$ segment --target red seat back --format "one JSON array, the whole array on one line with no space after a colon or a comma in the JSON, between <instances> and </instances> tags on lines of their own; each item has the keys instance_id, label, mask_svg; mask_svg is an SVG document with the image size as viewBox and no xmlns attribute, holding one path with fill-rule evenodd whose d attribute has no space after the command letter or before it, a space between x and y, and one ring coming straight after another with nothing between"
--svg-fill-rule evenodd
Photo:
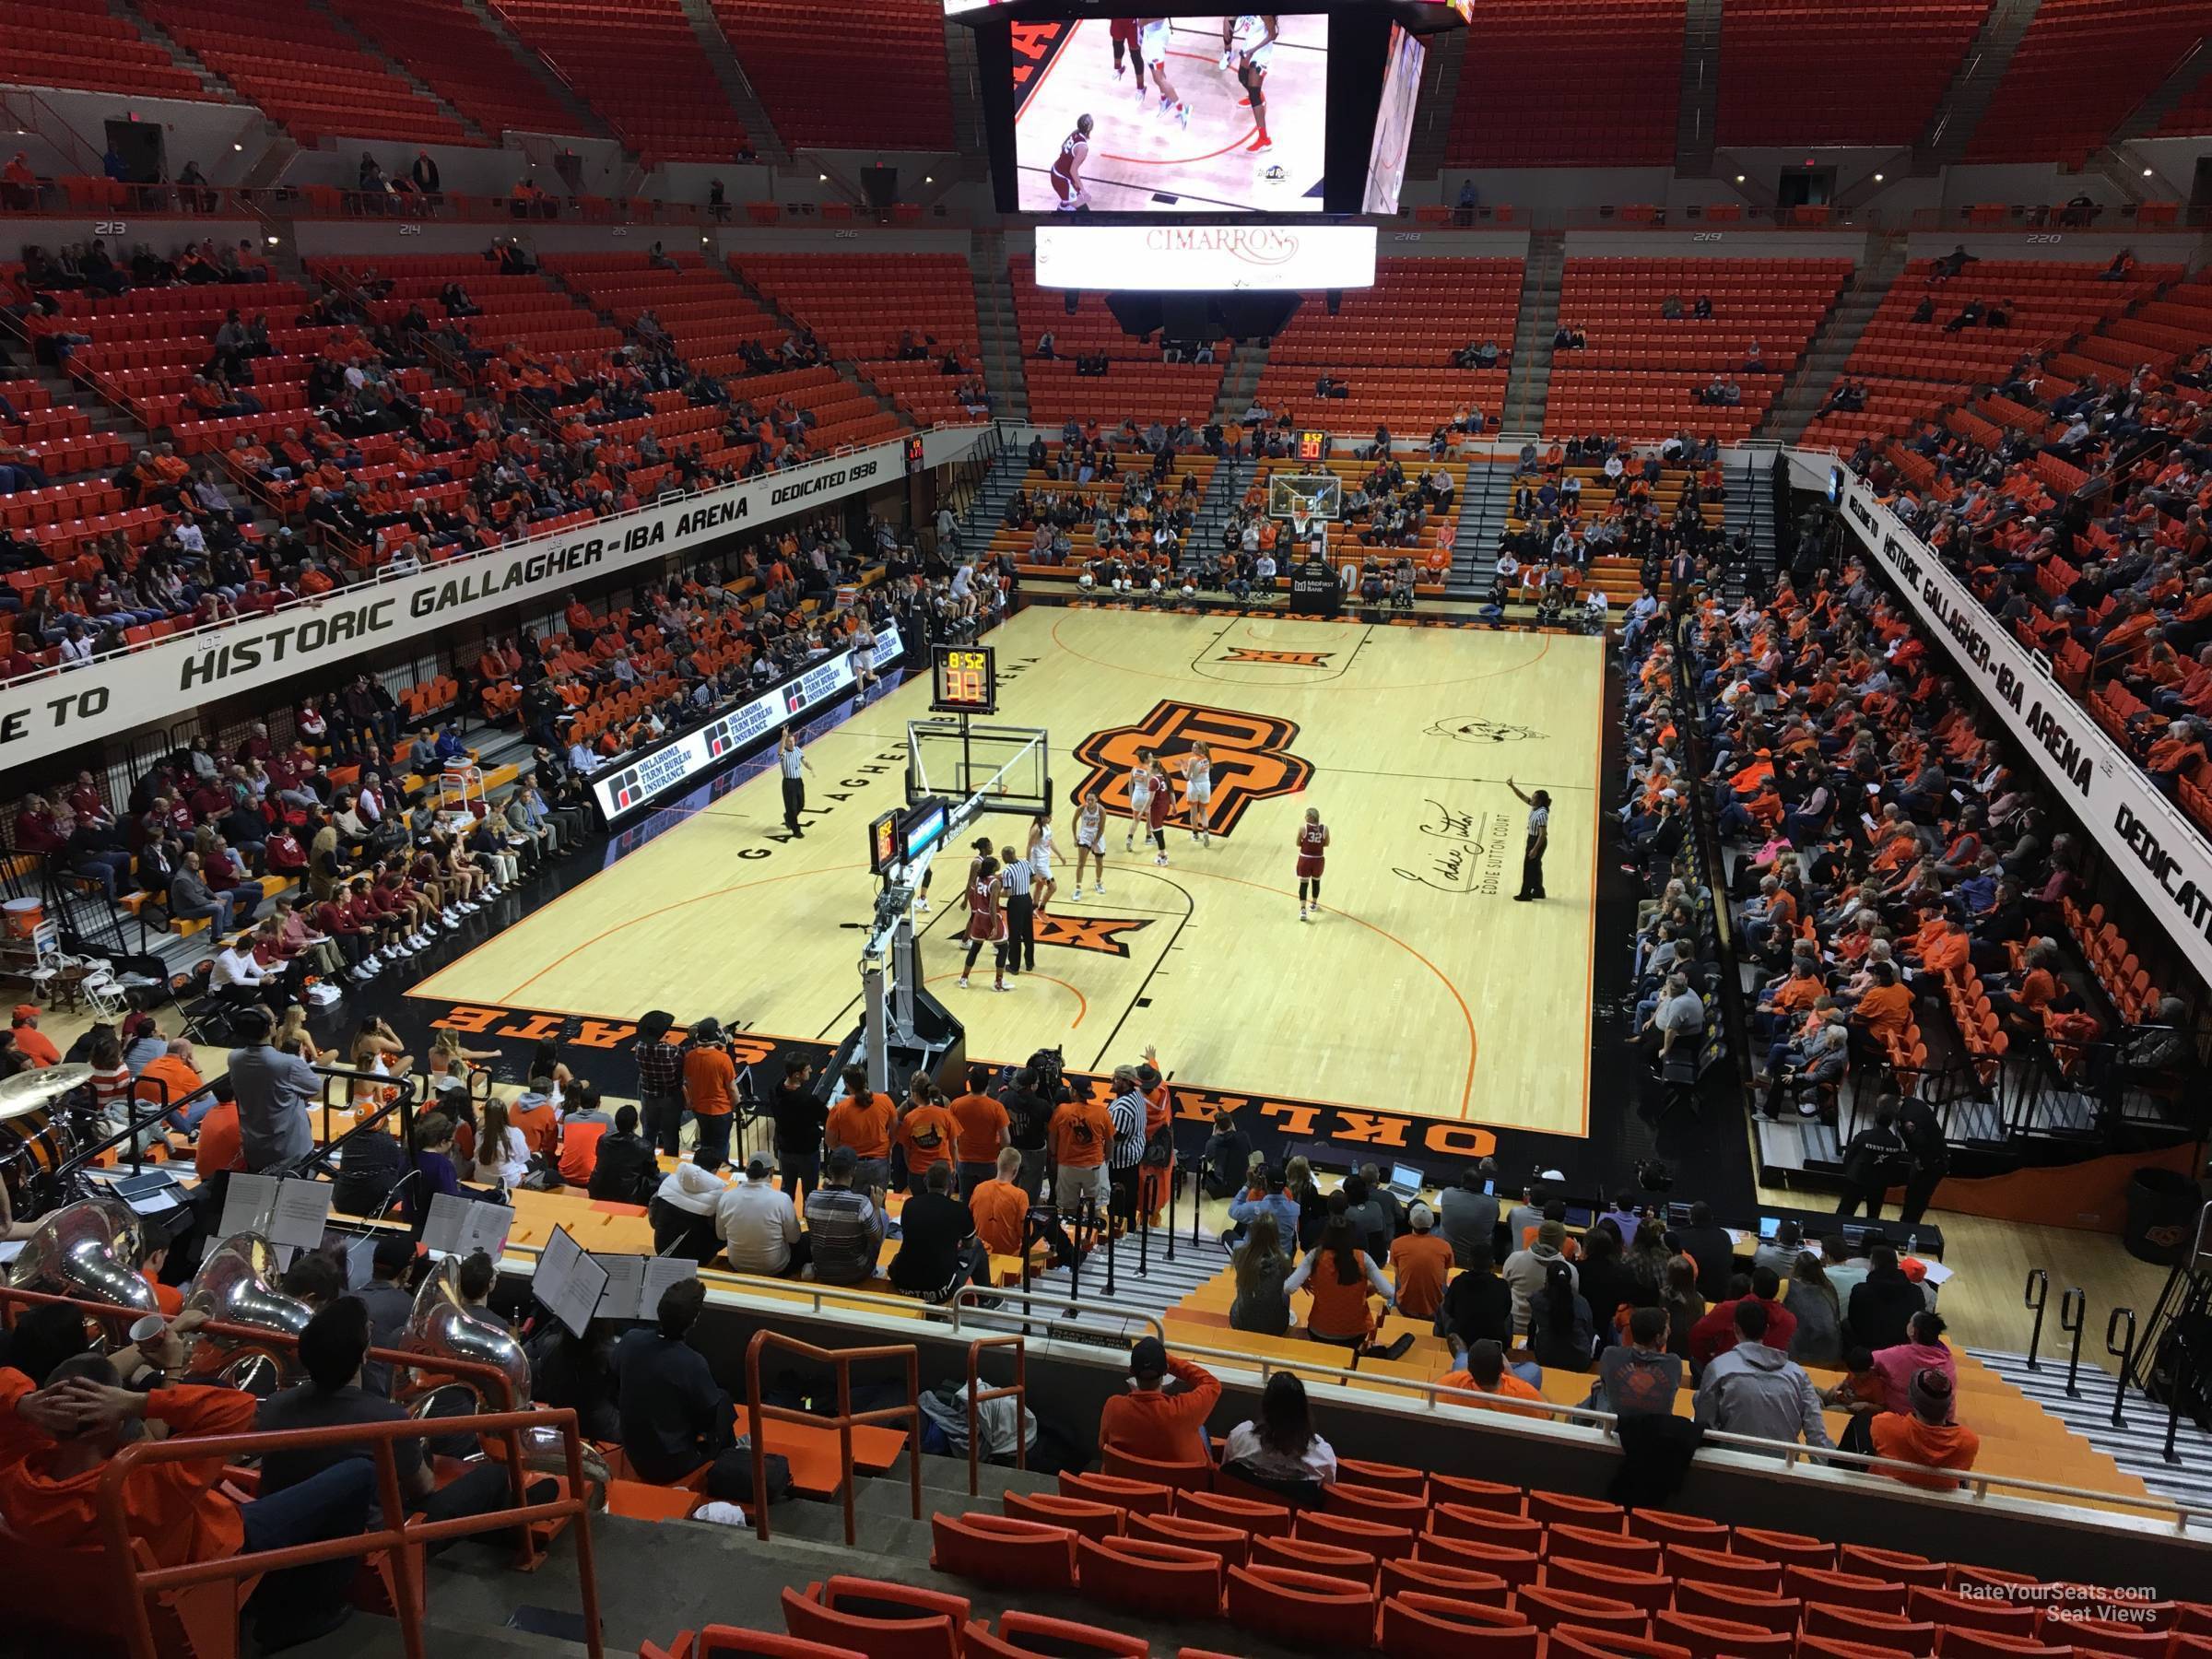
<instances>
[{"instance_id":1,"label":"red seat back","mask_svg":"<svg viewBox=\"0 0 2212 1659\"><path fill-rule=\"evenodd\" d=\"M1422 1470L1408 1466L1343 1458L1338 1458L1339 1481L1419 1497L1427 1496L1429 1477Z\"/></svg>"},{"instance_id":2,"label":"red seat back","mask_svg":"<svg viewBox=\"0 0 2212 1659\"><path fill-rule=\"evenodd\" d=\"M1844 1542L1838 1547L1836 1567L1841 1571L1899 1583L1937 1588L1947 1588L1950 1570L1947 1565L1915 1554Z\"/></svg>"},{"instance_id":3,"label":"red seat back","mask_svg":"<svg viewBox=\"0 0 2212 1659\"><path fill-rule=\"evenodd\" d=\"M1432 1532L1420 1535L1416 1544L1416 1559L1458 1566L1498 1574L1517 1587L1535 1582L1539 1570L1539 1559L1534 1548L1524 1548L1441 1536Z\"/></svg>"},{"instance_id":4,"label":"red seat back","mask_svg":"<svg viewBox=\"0 0 2212 1659\"><path fill-rule=\"evenodd\" d=\"M1512 1485L1465 1477L1432 1474L1430 1477L1430 1497L1436 1502L1450 1502L1468 1508L1517 1516L1524 1512L1525 1494L1522 1488Z\"/></svg>"},{"instance_id":5,"label":"red seat back","mask_svg":"<svg viewBox=\"0 0 2212 1659\"><path fill-rule=\"evenodd\" d=\"M1007 1516L1063 1526L1083 1536L1099 1537L1119 1535L1124 1529L1125 1512L1116 1506L1046 1493L1029 1494L1009 1490L1003 1495L1002 1503Z\"/></svg>"},{"instance_id":6,"label":"red seat back","mask_svg":"<svg viewBox=\"0 0 2212 1659\"><path fill-rule=\"evenodd\" d=\"M1556 1559L1546 1561L1543 1583L1554 1588L1628 1602L1651 1614L1672 1604L1674 1580L1665 1576L1593 1563Z\"/></svg>"},{"instance_id":7,"label":"red seat back","mask_svg":"<svg viewBox=\"0 0 2212 1659\"><path fill-rule=\"evenodd\" d=\"M1576 1659L1690 1659L1686 1650L1673 1643L1653 1640L1637 1634L1603 1628L1568 1625L1551 1630L1546 1653L1557 1659L1571 1654Z\"/></svg>"},{"instance_id":8,"label":"red seat back","mask_svg":"<svg viewBox=\"0 0 2212 1659\"><path fill-rule=\"evenodd\" d=\"M1806 1608L1799 1598L1767 1594L1719 1585L1679 1580L1675 1586L1674 1609L1684 1613L1735 1620L1775 1631L1795 1631Z\"/></svg>"},{"instance_id":9,"label":"red seat back","mask_svg":"<svg viewBox=\"0 0 2212 1659\"><path fill-rule=\"evenodd\" d=\"M1381 1647L1389 1659L1462 1659L1469 1653L1496 1659L1536 1659L1543 1636L1517 1612L1433 1594L1408 1594L1384 1599L1382 1607Z\"/></svg>"},{"instance_id":10,"label":"red seat back","mask_svg":"<svg viewBox=\"0 0 2212 1659\"><path fill-rule=\"evenodd\" d=\"M1795 1639L1792 1634L1770 1630L1739 1621L1665 1610L1654 1616L1653 1636L1686 1648L1694 1659L1788 1659L1794 1650Z\"/></svg>"},{"instance_id":11,"label":"red seat back","mask_svg":"<svg viewBox=\"0 0 2212 1659\"><path fill-rule=\"evenodd\" d=\"M1527 1493L1525 1512L1530 1518L1547 1524L1563 1523L1618 1532L1626 1529L1626 1512L1621 1506L1604 1500L1582 1497L1577 1495L1533 1488Z\"/></svg>"},{"instance_id":12,"label":"red seat back","mask_svg":"<svg viewBox=\"0 0 2212 1659\"><path fill-rule=\"evenodd\" d=\"M1362 1585L1371 1593L1379 1582L1379 1559L1371 1553L1313 1539L1254 1536L1249 1559L1252 1565L1285 1569L1306 1574L1333 1578Z\"/></svg>"},{"instance_id":13,"label":"red seat back","mask_svg":"<svg viewBox=\"0 0 2212 1659\"><path fill-rule=\"evenodd\" d=\"M2026 1637L1948 1626L1938 1634L1937 1652L1945 1659L2011 1659L2015 1655L2026 1655L2037 1659L2054 1659L2054 1655L2071 1659L2077 1651L2072 1645L2052 1646Z\"/></svg>"},{"instance_id":14,"label":"red seat back","mask_svg":"<svg viewBox=\"0 0 2212 1659\"><path fill-rule=\"evenodd\" d=\"M1416 1559L1398 1559L1382 1563L1379 1588L1384 1598L1397 1594L1443 1594L1466 1602L1502 1607L1510 1604L1513 1587L1506 1579L1494 1573Z\"/></svg>"},{"instance_id":15,"label":"red seat back","mask_svg":"<svg viewBox=\"0 0 2212 1659\"><path fill-rule=\"evenodd\" d=\"M1376 1487L1339 1483L1324 1488L1324 1509L1329 1514L1417 1531L1422 1530L1429 1507L1426 1499L1417 1494Z\"/></svg>"},{"instance_id":16,"label":"red seat back","mask_svg":"<svg viewBox=\"0 0 2212 1659\"><path fill-rule=\"evenodd\" d=\"M1636 1509L1630 1513L1628 1531L1631 1536L1646 1538L1665 1546L1687 1545L1716 1551L1727 1549L1728 1529L1724 1524L1705 1518L1653 1509Z\"/></svg>"},{"instance_id":17,"label":"red seat back","mask_svg":"<svg viewBox=\"0 0 2212 1659\"><path fill-rule=\"evenodd\" d=\"M1561 1523L1547 1527L1545 1552L1547 1558L1587 1561L1647 1573L1660 1570L1663 1548L1656 1542L1627 1536L1619 1532Z\"/></svg>"},{"instance_id":18,"label":"red seat back","mask_svg":"<svg viewBox=\"0 0 2212 1659\"><path fill-rule=\"evenodd\" d=\"M1058 1477L1059 1492L1063 1497L1080 1498L1120 1507L1125 1511L1161 1513L1171 1512L1174 1488L1153 1481L1128 1479L1115 1476L1063 1470Z\"/></svg>"},{"instance_id":19,"label":"red seat back","mask_svg":"<svg viewBox=\"0 0 2212 1659\"><path fill-rule=\"evenodd\" d=\"M1100 1459L1101 1474L1111 1477L1147 1483L1173 1489L1210 1490L1216 1468L1210 1461L1171 1462L1154 1460L1112 1448L1101 1448Z\"/></svg>"},{"instance_id":20,"label":"red seat back","mask_svg":"<svg viewBox=\"0 0 2212 1659\"><path fill-rule=\"evenodd\" d=\"M2171 1640L2169 1634L2147 1624L2105 1618L2062 1619L2045 1616L2038 1633L2046 1641L2066 1641L2081 1653L2157 1656L2164 1654Z\"/></svg>"},{"instance_id":21,"label":"red seat back","mask_svg":"<svg viewBox=\"0 0 2212 1659\"><path fill-rule=\"evenodd\" d=\"M1391 1524L1349 1515L1302 1510L1296 1517L1293 1535L1300 1539L1333 1544L1371 1554L1379 1559L1412 1555L1418 1524L1417 1517L1411 1524Z\"/></svg>"},{"instance_id":22,"label":"red seat back","mask_svg":"<svg viewBox=\"0 0 2212 1659\"><path fill-rule=\"evenodd\" d=\"M1245 1530L1186 1515L1156 1516L1140 1514L1128 1517L1126 1535L1208 1552L1226 1564L1242 1564L1248 1559L1252 1535Z\"/></svg>"},{"instance_id":23,"label":"red seat back","mask_svg":"<svg viewBox=\"0 0 2212 1659\"><path fill-rule=\"evenodd\" d=\"M1098 1626L1009 1609L1000 1616L997 1635L1000 1641L1020 1652L1058 1655L1063 1659L1071 1654L1096 1654L1107 1659L1147 1659L1150 1643L1144 1638Z\"/></svg>"},{"instance_id":24,"label":"red seat back","mask_svg":"<svg viewBox=\"0 0 2212 1659\"><path fill-rule=\"evenodd\" d=\"M1074 1589L1077 1534L1068 1527L984 1512L971 1512L956 1517L938 1513L933 1517L933 1547L930 1565L934 1570L978 1582L1062 1592Z\"/></svg>"},{"instance_id":25,"label":"red seat back","mask_svg":"<svg viewBox=\"0 0 2212 1659\"><path fill-rule=\"evenodd\" d=\"M1539 1629L1548 1630L1560 1624L1574 1624L1641 1635L1649 1625L1646 1611L1628 1601L1544 1585L1524 1585L1515 1592L1515 1606Z\"/></svg>"},{"instance_id":26,"label":"red seat back","mask_svg":"<svg viewBox=\"0 0 2212 1659\"><path fill-rule=\"evenodd\" d=\"M1288 1536L1292 1530L1292 1510L1280 1503L1261 1501L1225 1494L1179 1490L1174 1494L1173 1513L1242 1529L1255 1536L1263 1535Z\"/></svg>"},{"instance_id":27,"label":"red seat back","mask_svg":"<svg viewBox=\"0 0 2212 1659\"><path fill-rule=\"evenodd\" d=\"M1780 1563L1742 1555L1722 1548L1709 1548L1685 1544L1668 1544L1664 1552L1664 1569L1679 1581L1724 1585L1771 1594L1779 1592L1783 1570Z\"/></svg>"},{"instance_id":28,"label":"red seat back","mask_svg":"<svg viewBox=\"0 0 2212 1659\"><path fill-rule=\"evenodd\" d=\"M1805 1608L1803 1626L1805 1634L1824 1636L1862 1645L1911 1654L1924 1659L1935 1651L1936 1627L1928 1621L1912 1619L1901 1615L1814 1603Z\"/></svg>"},{"instance_id":29,"label":"red seat back","mask_svg":"<svg viewBox=\"0 0 2212 1659\"><path fill-rule=\"evenodd\" d=\"M1256 1563L1249 1567L1230 1569L1226 1602L1229 1619L1241 1628L1299 1646L1331 1647L1360 1652L1374 1644L1377 1606L1372 1593L1341 1580Z\"/></svg>"},{"instance_id":30,"label":"red seat back","mask_svg":"<svg viewBox=\"0 0 2212 1659\"><path fill-rule=\"evenodd\" d=\"M1225 1565L1220 1555L1140 1537L1079 1541L1081 1592L1086 1598L1112 1606L1143 1609L1149 1615L1170 1618L1207 1618L1219 1617Z\"/></svg>"},{"instance_id":31,"label":"red seat back","mask_svg":"<svg viewBox=\"0 0 2212 1659\"><path fill-rule=\"evenodd\" d=\"M1990 1631L2030 1638L2034 1631L2039 1610L2034 1606L1953 1594L1947 1591L1916 1585L1910 1588L1905 1607L1912 1618L1927 1619L1941 1627Z\"/></svg>"},{"instance_id":32,"label":"red seat back","mask_svg":"<svg viewBox=\"0 0 2212 1659\"><path fill-rule=\"evenodd\" d=\"M959 1624L944 1615L886 1618L842 1611L786 1587L782 1597L788 1630L807 1641L852 1650L871 1659L959 1659Z\"/></svg>"},{"instance_id":33,"label":"red seat back","mask_svg":"<svg viewBox=\"0 0 2212 1659\"><path fill-rule=\"evenodd\" d=\"M1789 1565L1784 1568L1783 1583L1785 1592L1801 1596L1808 1605L1828 1605L1900 1614L1905 1610L1905 1587L1900 1583L1807 1566Z\"/></svg>"},{"instance_id":34,"label":"red seat back","mask_svg":"<svg viewBox=\"0 0 2212 1659\"><path fill-rule=\"evenodd\" d=\"M1528 1518L1465 1507L1453 1502L1437 1503L1430 1512L1429 1531L1447 1536L1459 1537L1538 1551L1545 1528L1542 1523Z\"/></svg>"},{"instance_id":35,"label":"red seat back","mask_svg":"<svg viewBox=\"0 0 2212 1659\"><path fill-rule=\"evenodd\" d=\"M1791 1565L1828 1568L1833 1565L1835 1552L1833 1544L1804 1535L1759 1528L1738 1526L1734 1529L1734 1547L1735 1553Z\"/></svg>"}]
</instances>

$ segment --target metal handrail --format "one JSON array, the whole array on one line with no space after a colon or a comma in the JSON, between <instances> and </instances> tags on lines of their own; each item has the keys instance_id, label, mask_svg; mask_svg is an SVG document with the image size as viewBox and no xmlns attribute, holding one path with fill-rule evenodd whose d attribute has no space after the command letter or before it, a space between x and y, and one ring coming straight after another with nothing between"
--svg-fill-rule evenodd
<instances>
[{"instance_id":1,"label":"metal handrail","mask_svg":"<svg viewBox=\"0 0 2212 1659\"><path fill-rule=\"evenodd\" d=\"M846 1349L823 1348L768 1328L755 1332L746 1350L747 1424L751 1451L757 1535L764 1542L771 1536L763 1429L768 1419L815 1427L834 1426L839 1433L841 1471L840 1480L846 1546L856 1544L853 1428L903 1418L908 1426L912 1518L922 1519L921 1441L922 1436L918 1346L910 1343ZM831 1365L835 1372L839 1411L828 1419L793 1407L763 1405L761 1388L761 1357L771 1347ZM855 1413L851 1407L851 1367L859 1360L902 1358L906 1373L908 1404Z\"/></svg>"},{"instance_id":2,"label":"metal handrail","mask_svg":"<svg viewBox=\"0 0 2212 1659\"><path fill-rule=\"evenodd\" d=\"M1023 1290L1012 1287L990 1288L964 1284L945 1305L952 1310L951 1328L959 1332L966 1322L980 1320L1018 1321L1026 1330L1032 1320L1061 1330L1125 1340L1130 1324L1146 1324L1164 1343L1167 1335L1160 1316L1152 1310L1137 1305L1096 1299L1076 1300L1069 1292ZM1072 1318L1014 1312L989 1305L984 1299L1021 1302L1025 1308L1043 1303L1077 1316ZM1080 1314L1095 1311L1101 1315L1101 1323L1085 1323Z\"/></svg>"},{"instance_id":3,"label":"metal handrail","mask_svg":"<svg viewBox=\"0 0 2212 1659\"><path fill-rule=\"evenodd\" d=\"M981 1337L971 1342L968 1352L966 1391L969 1448L969 1475L971 1497L980 1493L980 1405L988 1401L1007 1398L1015 1400L1016 1431L1015 1467L1026 1471L1026 1342L1020 1335ZM983 1349L993 1347L1011 1347L1014 1362L1014 1381L1010 1386L981 1391L981 1358Z\"/></svg>"},{"instance_id":4,"label":"metal handrail","mask_svg":"<svg viewBox=\"0 0 2212 1659\"><path fill-rule=\"evenodd\" d=\"M574 1521L584 1645L594 1659L604 1655L580 1433L575 1411L562 1408L371 1423L313 1429L136 1441L122 1448L103 1469L99 1488L100 1523L111 1558L121 1562L131 1591L124 1635L132 1659L159 1659L145 1594L148 1592L246 1578L279 1570L384 1553L395 1579L395 1610L406 1659L425 1659L418 1574L410 1548L543 1521ZM364 1444L371 1446L383 1525L373 1531L319 1542L159 1567L143 1567L137 1559L123 1500L125 1483L135 1469L153 1464L262 1456L280 1449L333 1450ZM569 1495L542 1503L522 1500L489 1512L436 1522L409 1522L392 1450L394 1443L465 1431L514 1438L535 1429L555 1429L561 1434ZM520 1461L510 1466L519 1487Z\"/></svg>"}]
</instances>

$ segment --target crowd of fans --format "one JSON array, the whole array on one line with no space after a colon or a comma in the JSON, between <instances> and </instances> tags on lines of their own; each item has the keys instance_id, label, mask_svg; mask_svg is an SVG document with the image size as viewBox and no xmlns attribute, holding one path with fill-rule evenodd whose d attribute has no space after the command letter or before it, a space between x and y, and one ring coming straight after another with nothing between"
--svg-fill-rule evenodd
<instances>
[{"instance_id":1,"label":"crowd of fans","mask_svg":"<svg viewBox=\"0 0 2212 1659\"><path fill-rule=\"evenodd\" d=\"M1979 418L1925 425L1918 434L1883 453L1863 441L1851 464L2017 635L2052 656L2068 687L2110 705L2101 716L2171 796L2207 782L2206 744L2212 728L2212 426L2204 394L2212 382L2212 346L2205 346L2162 371L2145 363L2124 377L2067 383L2034 355L2022 356L1984 409L2007 418L2002 429ZM2196 809L2200 823L2212 819L2212 806Z\"/></svg>"}]
</instances>

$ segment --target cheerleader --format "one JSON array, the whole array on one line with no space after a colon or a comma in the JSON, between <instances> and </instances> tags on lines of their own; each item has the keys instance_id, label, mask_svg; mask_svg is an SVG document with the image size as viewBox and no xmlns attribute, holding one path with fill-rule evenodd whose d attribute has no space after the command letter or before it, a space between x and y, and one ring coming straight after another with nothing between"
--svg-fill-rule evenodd
<instances>
[{"instance_id":1,"label":"cheerleader","mask_svg":"<svg viewBox=\"0 0 2212 1659\"><path fill-rule=\"evenodd\" d=\"M1300 920L1303 922L1317 918L1320 908L1321 884L1330 833L1322 823L1317 808L1308 807L1296 837L1296 874L1299 881Z\"/></svg>"},{"instance_id":2,"label":"cheerleader","mask_svg":"<svg viewBox=\"0 0 2212 1659\"><path fill-rule=\"evenodd\" d=\"M851 664L858 695L864 699L879 683L875 668L875 638L864 622L862 629L856 637L851 652Z\"/></svg>"},{"instance_id":3,"label":"cheerleader","mask_svg":"<svg viewBox=\"0 0 2212 1659\"><path fill-rule=\"evenodd\" d=\"M1056 888L1052 873L1054 850L1052 829L1048 818L1041 818L1033 820L1027 840L1026 859L1031 869L1033 899L1036 913L1041 917Z\"/></svg>"},{"instance_id":4,"label":"cheerleader","mask_svg":"<svg viewBox=\"0 0 2212 1659\"><path fill-rule=\"evenodd\" d=\"M1182 761L1187 818L1194 842L1210 845L1211 758L1209 747L1202 741L1195 741Z\"/></svg>"},{"instance_id":5,"label":"cheerleader","mask_svg":"<svg viewBox=\"0 0 2212 1659\"><path fill-rule=\"evenodd\" d=\"M970 913L966 959L959 981L959 988L968 989L971 971L985 944L994 946L994 981L992 990L1001 993L1009 989L1005 981L1006 924L1001 906L1003 892L997 858L985 853L973 865L965 896Z\"/></svg>"},{"instance_id":6,"label":"cheerleader","mask_svg":"<svg viewBox=\"0 0 2212 1659\"><path fill-rule=\"evenodd\" d=\"M1104 847L1104 812L1102 805L1096 794L1080 798L1075 823L1074 837L1077 851L1077 868L1072 900L1083 899L1083 877L1087 864L1096 866L1095 892L1103 897Z\"/></svg>"}]
</instances>

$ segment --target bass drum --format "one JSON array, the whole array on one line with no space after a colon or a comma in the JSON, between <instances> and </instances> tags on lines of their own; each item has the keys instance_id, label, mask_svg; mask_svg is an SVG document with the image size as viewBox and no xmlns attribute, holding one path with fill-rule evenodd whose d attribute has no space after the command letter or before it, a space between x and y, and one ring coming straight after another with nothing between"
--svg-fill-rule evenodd
<instances>
[{"instance_id":1,"label":"bass drum","mask_svg":"<svg viewBox=\"0 0 2212 1659\"><path fill-rule=\"evenodd\" d=\"M17 1220L33 1220L57 1206L61 1199L57 1171L82 1146L91 1144L79 1135L76 1124L82 1113L66 1107L49 1107L23 1112L0 1124L0 1182L5 1184L13 1215Z\"/></svg>"}]
</instances>

